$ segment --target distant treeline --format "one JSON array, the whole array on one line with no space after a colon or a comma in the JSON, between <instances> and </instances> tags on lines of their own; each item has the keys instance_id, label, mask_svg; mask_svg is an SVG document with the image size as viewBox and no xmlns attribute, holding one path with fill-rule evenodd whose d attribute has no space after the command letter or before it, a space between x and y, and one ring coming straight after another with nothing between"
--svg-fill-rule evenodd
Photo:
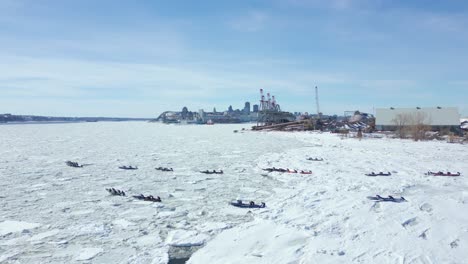
<instances>
[{"instance_id":1,"label":"distant treeline","mask_svg":"<svg viewBox=\"0 0 468 264\"><path fill-rule=\"evenodd\" d=\"M144 118L123 118L101 117L58 117L44 116L24 115L0 114L0 123L15 122L86 122L109 121L147 121L151 119Z\"/></svg>"}]
</instances>

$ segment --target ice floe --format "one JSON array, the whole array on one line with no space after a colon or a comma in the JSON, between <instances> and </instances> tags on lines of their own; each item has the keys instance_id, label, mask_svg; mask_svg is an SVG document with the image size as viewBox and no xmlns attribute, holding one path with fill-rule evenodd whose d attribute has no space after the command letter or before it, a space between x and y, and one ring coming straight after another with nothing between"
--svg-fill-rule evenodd
<instances>
[{"instance_id":1,"label":"ice floe","mask_svg":"<svg viewBox=\"0 0 468 264\"><path fill-rule=\"evenodd\" d=\"M12 233L27 231L38 227L42 225L38 223L31 223L22 221L6 220L7 221L0 222L0 236L3 236Z\"/></svg>"},{"instance_id":2,"label":"ice floe","mask_svg":"<svg viewBox=\"0 0 468 264\"><path fill-rule=\"evenodd\" d=\"M169 232L167 237L166 240L166 244L171 246L182 247L199 246L204 244L210 237L209 235L195 231L191 230L184 230L178 229L180 230L174 230Z\"/></svg>"}]
</instances>

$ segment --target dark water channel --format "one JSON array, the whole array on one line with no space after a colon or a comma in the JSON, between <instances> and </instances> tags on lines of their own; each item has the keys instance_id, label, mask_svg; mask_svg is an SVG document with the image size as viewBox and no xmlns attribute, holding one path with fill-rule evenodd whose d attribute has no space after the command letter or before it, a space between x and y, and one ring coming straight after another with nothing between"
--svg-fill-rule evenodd
<instances>
[{"instance_id":1,"label":"dark water channel","mask_svg":"<svg viewBox=\"0 0 468 264\"><path fill-rule=\"evenodd\" d=\"M184 264L190 259L188 258L172 258L174 259L169 259L169 260L168 264Z\"/></svg>"}]
</instances>

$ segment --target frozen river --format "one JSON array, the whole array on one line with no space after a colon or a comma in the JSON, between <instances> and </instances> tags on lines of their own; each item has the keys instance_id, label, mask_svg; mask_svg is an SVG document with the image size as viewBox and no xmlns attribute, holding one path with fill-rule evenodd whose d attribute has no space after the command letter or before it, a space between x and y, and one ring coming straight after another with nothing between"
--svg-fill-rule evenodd
<instances>
[{"instance_id":1,"label":"frozen river","mask_svg":"<svg viewBox=\"0 0 468 264\"><path fill-rule=\"evenodd\" d=\"M122 122L0 126L0 178L2 185L0 215L0 263L70 263L74 262L111 263L167 263L170 258L184 257L184 246L202 247L189 259L192 263L466 263L468 240L468 149L466 145L386 139L341 139L335 135L311 133L242 132L248 125L182 126L137 122ZM105 189L110 187L123 190L129 195L148 194L162 197L162 203L145 202L128 197L110 196ZM246 210L229 206L228 202L235 199L263 201L268 205L265 209ZM377 203L367 200L366 196L374 194L404 196L408 203ZM266 167L278 167L313 170L313 175L265 173L261 169ZM433 177L423 175L428 170L462 171L461 177ZM373 171L392 171L392 177L368 177L363 174ZM223 169L224 175L204 175L199 170ZM66 167L67 159L88 165L81 168ZM137 171L118 170L121 165L139 166ZM154 170L158 166L174 168L174 173ZM306 157L323 157L323 162L306 161Z\"/></svg>"},{"instance_id":2,"label":"frozen river","mask_svg":"<svg viewBox=\"0 0 468 264\"><path fill-rule=\"evenodd\" d=\"M0 126L0 179L2 183L0 220L22 221L41 225L29 231L9 233L7 223L0 225L1 231L0 258L24 262L51 262L62 263L89 258L96 262L109 262L117 260L146 260L161 257L161 251L167 251L165 240L170 230L187 230L202 233L195 243L202 242L223 229L251 220L251 216L228 207L228 202L235 198L265 200L271 195L275 182L266 180L259 175L257 165L265 154L279 152L301 146L300 141L273 134L247 133L232 133L249 125L179 126L137 122L119 123L91 123ZM163 203L154 204L129 198L109 196L105 189L110 187L125 190L129 195L148 194L161 196ZM224 175L206 175L198 172L207 169L223 169ZM72 168L65 165L67 159L89 165L82 168ZM125 171L117 168L122 165L139 166L137 171ZM173 168L175 172L162 172L154 169L160 166ZM184 231L174 232L175 240Z\"/></svg>"}]
</instances>

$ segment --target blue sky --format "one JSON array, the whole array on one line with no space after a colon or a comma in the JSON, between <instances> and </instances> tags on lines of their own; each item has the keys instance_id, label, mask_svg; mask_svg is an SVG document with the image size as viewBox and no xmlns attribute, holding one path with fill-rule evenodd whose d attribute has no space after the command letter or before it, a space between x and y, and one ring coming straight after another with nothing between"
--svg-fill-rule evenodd
<instances>
[{"instance_id":1,"label":"blue sky","mask_svg":"<svg viewBox=\"0 0 468 264\"><path fill-rule=\"evenodd\" d=\"M0 113L6 113L75 116L109 116L152 117L167 109L177 110L185 106L192 110L216 108L221 111L231 104L236 108L241 108L246 100L253 104L259 100L258 90L262 88L275 94L283 110L315 112L314 86L319 86L321 111L327 114L341 114L348 109L369 112L378 107L457 106L462 116L468 116L468 2L464 1L314 0L224 1L161 1L59 0L0 0Z\"/></svg>"}]
</instances>

